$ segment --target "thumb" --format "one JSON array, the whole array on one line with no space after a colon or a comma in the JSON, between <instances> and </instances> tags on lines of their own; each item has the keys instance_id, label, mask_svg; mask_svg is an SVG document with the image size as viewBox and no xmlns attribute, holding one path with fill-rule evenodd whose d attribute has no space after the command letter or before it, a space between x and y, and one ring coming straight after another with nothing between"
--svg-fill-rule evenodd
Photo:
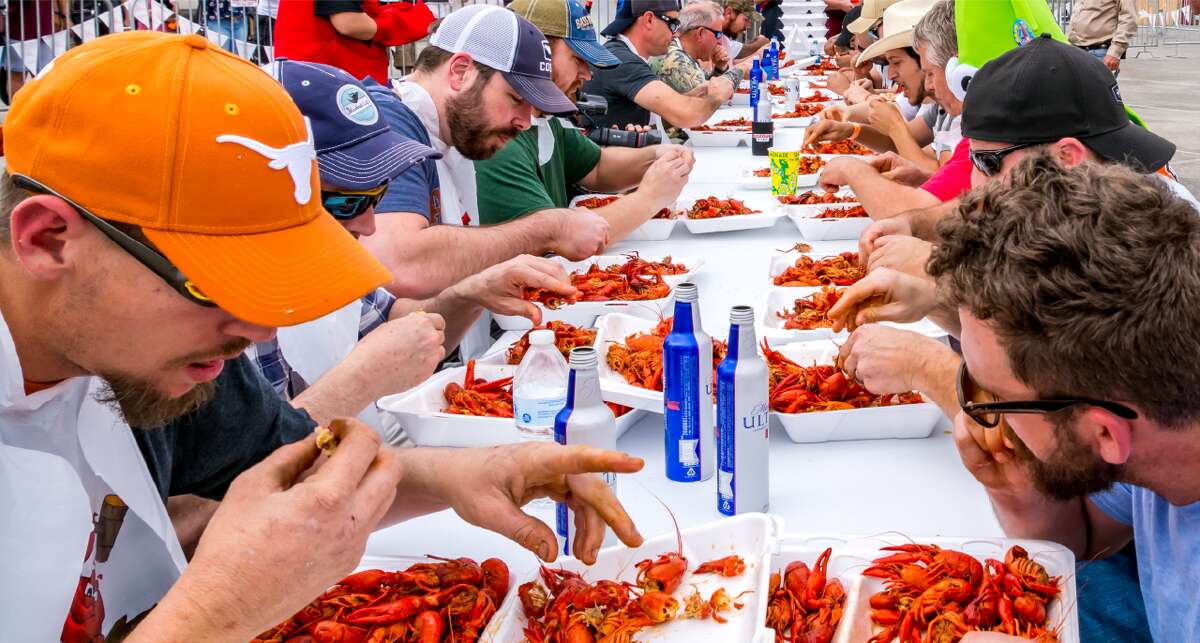
<instances>
[{"instance_id":1,"label":"thumb","mask_svg":"<svg viewBox=\"0 0 1200 643\"><path fill-rule=\"evenodd\" d=\"M300 475L311 467L320 452L315 443L313 433L297 441L278 448L258 464L248 470L240 477L249 479L273 491L283 490L292 486Z\"/></svg>"},{"instance_id":2,"label":"thumb","mask_svg":"<svg viewBox=\"0 0 1200 643\"><path fill-rule=\"evenodd\" d=\"M903 321L905 310L904 306L896 302L892 302L881 306L871 306L860 310L858 317L858 323L860 325L884 321Z\"/></svg>"},{"instance_id":3,"label":"thumb","mask_svg":"<svg viewBox=\"0 0 1200 643\"><path fill-rule=\"evenodd\" d=\"M557 556L557 538L554 532L542 521L523 512L508 500L503 500L489 521L489 528L510 539L533 553L546 562L553 562Z\"/></svg>"}]
</instances>

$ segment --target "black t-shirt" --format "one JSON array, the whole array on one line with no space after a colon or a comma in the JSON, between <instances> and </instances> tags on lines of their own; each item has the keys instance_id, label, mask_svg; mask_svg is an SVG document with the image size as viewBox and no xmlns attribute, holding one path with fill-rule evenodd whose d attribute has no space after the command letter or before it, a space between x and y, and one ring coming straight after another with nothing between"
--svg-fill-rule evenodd
<instances>
[{"instance_id":1,"label":"black t-shirt","mask_svg":"<svg viewBox=\"0 0 1200 643\"><path fill-rule=\"evenodd\" d=\"M235 360L229 360L217 381L217 389L212 400L196 411L165 427L146 430L133 428L133 433L161 496L165 499L170 496L192 494L215 500L222 499L232 480L242 472L258 463L279 447L310 435L317 425L307 414L282 401L247 357L243 356Z\"/></svg>"},{"instance_id":2,"label":"black t-shirt","mask_svg":"<svg viewBox=\"0 0 1200 643\"><path fill-rule=\"evenodd\" d=\"M321 16L328 16L340 13L349 12L362 13L362 2L357 0L314 0L313 7L314 15Z\"/></svg>"},{"instance_id":3,"label":"black t-shirt","mask_svg":"<svg viewBox=\"0 0 1200 643\"><path fill-rule=\"evenodd\" d=\"M581 87L583 92L604 97L608 101L607 114L593 119L590 127L608 127L615 125L622 129L628 124L645 125L650 124L650 112L634 102L634 96L649 83L659 79L647 64L622 41L614 37L605 42L604 46L620 60L620 65L614 68L606 69L592 68L593 78Z\"/></svg>"}]
</instances>

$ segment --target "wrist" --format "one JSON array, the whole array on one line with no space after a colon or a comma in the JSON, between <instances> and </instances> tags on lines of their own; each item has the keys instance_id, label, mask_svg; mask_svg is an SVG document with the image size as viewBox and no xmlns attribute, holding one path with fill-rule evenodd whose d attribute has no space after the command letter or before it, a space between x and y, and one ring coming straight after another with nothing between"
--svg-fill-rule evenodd
<instances>
[{"instance_id":1,"label":"wrist","mask_svg":"<svg viewBox=\"0 0 1200 643\"><path fill-rule=\"evenodd\" d=\"M169 643L202 640L216 642L244 642L271 625L260 627L252 626L238 627L239 609L246 607L230 600L226 605L202 603L197 597L220 597L229 595L227 587L217 587L205 588L203 582L197 583L194 561L170 590L126 640L130 643ZM220 619L211 617L220 614Z\"/></svg>"},{"instance_id":2,"label":"wrist","mask_svg":"<svg viewBox=\"0 0 1200 643\"><path fill-rule=\"evenodd\" d=\"M543 255L556 252L563 237L564 217L560 216L559 209L549 209L537 212L518 219L526 224L530 233L538 241L533 245L539 249L536 254Z\"/></svg>"},{"instance_id":3,"label":"wrist","mask_svg":"<svg viewBox=\"0 0 1200 643\"><path fill-rule=\"evenodd\" d=\"M960 358L950 347L934 339L922 336L923 345L917 349L917 367L914 371L911 383L913 389L931 396L940 385L948 385L956 381Z\"/></svg>"}]
</instances>

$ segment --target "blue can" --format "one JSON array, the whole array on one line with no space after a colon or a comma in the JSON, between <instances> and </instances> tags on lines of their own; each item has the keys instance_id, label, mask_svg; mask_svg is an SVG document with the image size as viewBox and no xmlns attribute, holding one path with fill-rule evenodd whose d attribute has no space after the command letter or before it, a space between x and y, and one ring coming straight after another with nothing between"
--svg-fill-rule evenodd
<instances>
[{"instance_id":1,"label":"blue can","mask_svg":"<svg viewBox=\"0 0 1200 643\"><path fill-rule=\"evenodd\" d=\"M715 465L712 350L712 339L701 329L696 285L682 282L675 289L675 311L672 331L664 341L663 349L665 469L668 479L683 482L694 482L710 479Z\"/></svg>"}]
</instances>

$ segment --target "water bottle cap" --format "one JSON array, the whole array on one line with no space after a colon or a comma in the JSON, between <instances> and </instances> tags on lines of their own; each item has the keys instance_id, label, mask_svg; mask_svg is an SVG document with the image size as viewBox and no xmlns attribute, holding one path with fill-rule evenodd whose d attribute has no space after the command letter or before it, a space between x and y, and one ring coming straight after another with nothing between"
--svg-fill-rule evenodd
<instances>
[{"instance_id":1,"label":"water bottle cap","mask_svg":"<svg viewBox=\"0 0 1200 643\"><path fill-rule=\"evenodd\" d=\"M677 285L675 288L676 299L679 301L688 302L694 302L698 300L698 290L695 284L688 282L684 282Z\"/></svg>"},{"instance_id":2,"label":"water bottle cap","mask_svg":"<svg viewBox=\"0 0 1200 643\"><path fill-rule=\"evenodd\" d=\"M587 370L596 368L598 363L597 354L596 350L592 347L578 347L571 350L569 354L569 363L571 368L575 370Z\"/></svg>"},{"instance_id":3,"label":"water bottle cap","mask_svg":"<svg viewBox=\"0 0 1200 643\"><path fill-rule=\"evenodd\" d=\"M529 338L530 344L534 346L540 346L553 345L555 341L555 334L553 330L547 329L540 329L529 332Z\"/></svg>"},{"instance_id":4,"label":"water bottle cap","mask_svg":"<svg viewBox=\"0 0 1200 643\"><path fill-rule=\"evenodd\" d=\"M753 324L754 320L754 312L752 307L747 305L736 305L731 308L730 317L731 324Z\"/></svg>"}]
</instances>

